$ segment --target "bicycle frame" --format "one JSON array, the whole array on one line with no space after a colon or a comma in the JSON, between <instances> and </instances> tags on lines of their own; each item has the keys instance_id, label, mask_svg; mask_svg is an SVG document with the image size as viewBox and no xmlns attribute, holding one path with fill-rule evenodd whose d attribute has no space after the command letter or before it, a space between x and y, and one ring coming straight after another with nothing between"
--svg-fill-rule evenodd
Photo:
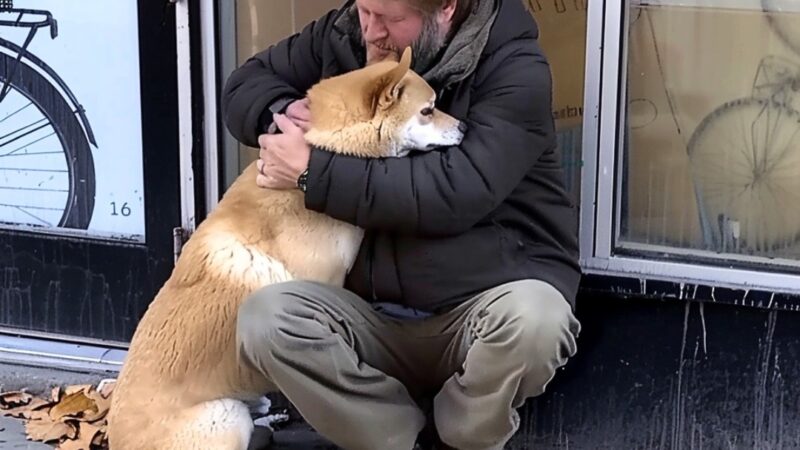
<instances>
[{"instance_id":1,"label":"bicycle frame","mask_svg":"<svg viewBox=\"0 0 800 450\"><path fill-rule=\"evenodd\" d=\"M89 141L92 145L97 146L93 132L87 118L83 107L63 80L54 70L38 57L28 51L27 48L39 29L49 27L51 39L55 39L58 35L56 19L47 11L10 8L12 9L0 9L0 14L7 13L18 14L16 20L0 20L0 27L5 26L30 28L29 32L22 47L1 37L0 46L4 47L16 54L15 63L9 75L0 90L0 101L1 103L10 90L10 82L15 76L18 66L24 57L40 68L57 83L69 101L73 104L86 133ZM33 15L42 15L45 19L26 21L22 19L26 14Z\"/></svg>"}]
</instances>

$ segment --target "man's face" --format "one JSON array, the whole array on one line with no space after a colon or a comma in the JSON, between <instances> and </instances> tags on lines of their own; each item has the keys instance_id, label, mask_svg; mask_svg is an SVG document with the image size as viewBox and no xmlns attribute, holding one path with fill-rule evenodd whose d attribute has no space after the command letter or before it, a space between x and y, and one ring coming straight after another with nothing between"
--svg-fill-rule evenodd
<instances>
[{"instance_id":1,"label":"man's face","mask_svg":"<svg viewBox=\"0 0 800 450\"><path fill-rule=\"evenodd\" d=\"M367 52L367 64L383 60L389 57L399 60L402 50L411 45L414 51L415 61L414 67L419 69L418 63L428 64L427 58L434 56L444 43L444 36L448 28L443 22L441 13L435 17L426 19L422 13L409 5L406 0L356 0L362 34Z\"/></svg>"}]
</instances>

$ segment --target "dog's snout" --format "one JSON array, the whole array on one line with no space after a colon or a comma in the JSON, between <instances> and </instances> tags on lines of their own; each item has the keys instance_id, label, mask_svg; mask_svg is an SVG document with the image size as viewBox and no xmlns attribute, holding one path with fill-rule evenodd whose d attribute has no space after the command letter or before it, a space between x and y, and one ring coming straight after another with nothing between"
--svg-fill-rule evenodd
<instances>
[{"instance_id":1,"label":"dog's snout","mask_svg":"<svg viewBox=\"0 0 800 450\"><path fill-rule=\"evenodd\" d=\"M465 122L459 122L458 127L458 129L462 134L467 132L467 126Z\"/></svg>"}]
</instances>

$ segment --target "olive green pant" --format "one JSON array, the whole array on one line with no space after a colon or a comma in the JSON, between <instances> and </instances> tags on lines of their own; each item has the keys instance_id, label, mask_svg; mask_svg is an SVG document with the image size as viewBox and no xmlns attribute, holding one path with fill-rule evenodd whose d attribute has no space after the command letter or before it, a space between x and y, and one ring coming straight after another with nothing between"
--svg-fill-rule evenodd
<instances>
[{"instance_id":1,"label":"olive green pant","mask_svg":"<svg viewBox=\"0 0 800 450\"><path fill-rule=\"evenodd\" d=\"M501 449L520 426L516 410L529 397L541 394L557 369L576 352L576 338L581 328L565 298L552 286L541 281L527 280L502 285L487 291L445 313L416 320L401 320L375 310L370 304L345 289L310 282L296 281L267 286L248 297L238 314L237 338L241 357L271 380L319 433L347 450L411 450L427 418L418 405L421 398L433 398L433 418L442 442L458 449Z\"/></svg>"}]
</instances>

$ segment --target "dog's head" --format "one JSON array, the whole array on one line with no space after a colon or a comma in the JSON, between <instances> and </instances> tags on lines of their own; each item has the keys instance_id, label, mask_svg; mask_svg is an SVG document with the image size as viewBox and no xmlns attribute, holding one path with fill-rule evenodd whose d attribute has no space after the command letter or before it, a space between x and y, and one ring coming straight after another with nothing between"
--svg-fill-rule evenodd
<instances>
[{"instance_id":1,"label":"dog's head","mask_svg":"<svg viewBox=\"0 0 800 450\"><path fill-rule=\"evenodd\" d=\"M305 136L309 142L334 152L351 154L364 157L380 157L403 156L412 150L429 150L442 146L455 145L461 142L466 128L462 122L434 108L436 93L418 74L410 70L411 58L411 49L407 48L399 61L383 61L349 73L321 81L308 92L311 115L311 127Z\"/></svg>"}]
</instances>

